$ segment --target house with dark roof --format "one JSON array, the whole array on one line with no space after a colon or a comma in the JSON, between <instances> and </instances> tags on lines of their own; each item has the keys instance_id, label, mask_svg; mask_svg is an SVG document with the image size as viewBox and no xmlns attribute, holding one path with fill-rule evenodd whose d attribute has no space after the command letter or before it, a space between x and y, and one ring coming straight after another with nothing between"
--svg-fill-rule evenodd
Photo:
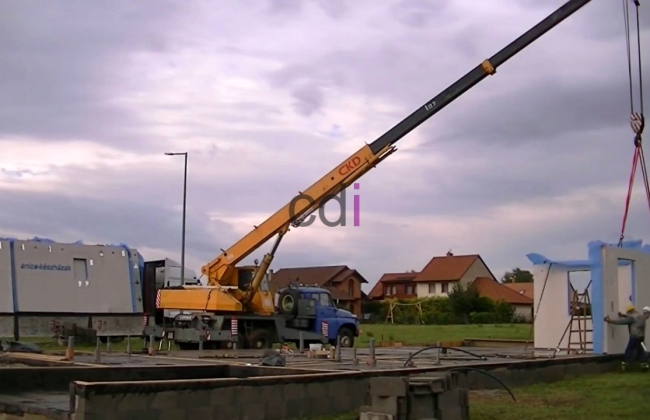
<instances>
[{"instance_id":1,"label":"house with dark roof","mask_svg":"<svg viewBox=\"0 0 650 420\"><path fill-rule=\"evenodd\" d=\"M385 273L375 285L368 295L368 298L372 300L381 300L389 298L402 299L409 299L417 297L416 288L417 286L414 280L419 273L412 271L413 272L399 273Z\"/></svg>"},{"instance_id":2,"label":"house with dark roof","mask_svg":"<svg viewBox=\"0 0 650 420\"><path fill-rule=\"evenodd\" d=\"M446 297L452 291L455 284L459 284L466 289L474 280L480 277L491 278L496 282L496 279L483 260L478 254L465 255L455 255L450 252L445 256L439 256L433 257L415 278L414 281L417 285L416 292L418 298L431 297Z\"/></svg>"},{"instance_id":3,"label":"house with dark roof","mask_svg":"<svg viewBox=\"0 0 650 420\"><path fill-rule=\"evenodd\" d=\"M276 292L280 289L287 287L291 284L298 285L321 287L328 290L339 308L346 309L360 317L361 315L361 303L363 298L363 294L361 290L361 285L369 282L356 270L350 268L344 265L339 266L325 266L282 268L272 274L269 286L272 292Z\"/></svg>"},{"instance_id":4,"label":"house with dark roof","mask_svg":"<svg viewBox=\"0 0 650 420\"><path fill-rule=\"evenodd\" d=\"M533 318L534 304L533 298L525 296L524 293L508 286L515 283L511 283L503 284L491 278L483 277L479 277L474 280L473 284L480 295L488 297L495 301L502 300L508 303L514 308L515 316L531 321Z\"/></svg>"}]
</instances>

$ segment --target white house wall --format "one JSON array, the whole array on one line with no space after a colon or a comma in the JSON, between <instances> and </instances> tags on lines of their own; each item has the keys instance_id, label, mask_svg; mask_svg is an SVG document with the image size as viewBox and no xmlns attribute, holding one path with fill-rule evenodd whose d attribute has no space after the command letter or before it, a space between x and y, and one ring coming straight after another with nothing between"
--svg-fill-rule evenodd
<instances>
[{"instance_id":1,"label":"white house wall","mask_svg":"<svg viewBox=\"0 0 650 420\"><path fill-rule=\"evenodd\" d=\"M480 258L477 258L471 265L467 271L460 280L462 286L466 288L467 286L477 278L480 277L492 278L493 277L491 273L487 267L482 263Z\"/></svg>"},{"instance_id":2,"label":"white house wall","mask_svg":"<svg viewBox=\"0 0 650 420\"><path fill-rule=\"evenodd\" d=\"M630 260L634 261L635 280L635 304L642 306L648 304L650 297L650 254L630 249L608 246L601 248L602 262L603 295L601 301L594 301L594 305L600 305L600 310L594 310L595 317L601 314L615 318L618 312L623 312L630 293L620 296L621 287L619 283L632 283L626 279L619 280L620 267L618 265L618 259ZM629 334L626 327L603 324L603 352L613 354L624 352ZM594 319L595 323L600 320Z\"/></svg>"},{"instance_id":3,"label":"white house wall","mask_svg":"<svg viewBox=\"0 0 650 420\"><path fill-rule=\"evenodd\" d=\"M530 305L512 305L514 309L515 313L514 313L516 317L519 317L524 319L528 321L532 320L532 310Z\"/></svg>"},{"instance_id":4,"label":"white house wall","mask_svg":"<svg viewBox=\"0 0 650 420\"><path fill-rule=\"evenodd\" d=\"M487 267L477 258L470 266L460 280L460 284L465 288L478 277L485 277L492 278L492 275ZM431 282L433 283L418 283L416 289L416 294L418 298L435 297L447 297L449 293L442 293L442 282ZM458 282L449 281L448 289L450 293L454 287L452 286ZM430 284L433 285L431 292L429 286Z\"/></svg>"},{"instance_id":5,"label":"white house wall","mask_svg":"<svg viewBox=\"0 0 650 420\"><path fill-rule=\"evenodd\" d=\"M537 312L534 330L534 342L536 348L547 349L553 349L557 347L566 348L568 344L568 333L560 343L565 328L570 320L568 301L568 280L567 269L552 265L546 281L549 265L535 265L532 269L534 288L534 307Z\"/></svg>"}]
</instances>

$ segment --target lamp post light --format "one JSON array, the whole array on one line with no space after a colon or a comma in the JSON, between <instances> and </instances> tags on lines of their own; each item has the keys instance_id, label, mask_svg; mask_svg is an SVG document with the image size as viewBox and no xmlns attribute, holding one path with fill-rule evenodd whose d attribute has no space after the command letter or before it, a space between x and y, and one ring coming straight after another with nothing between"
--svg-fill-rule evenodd
<instances>
[{"instance_id":1,"label":"lamp post light","mask_svg":"<svg viewBox=\"0 0 650 420\"><path fill-rule=\"evenodd\" d=\"M183 196L182 219L182 239L181 262L181 284L184 285L185 281L184 277L185 269L185 249L186 227L186 208L187 178L188 156L188 152L168 152L164 155L171 156L184 156L184 173Z\"/></svg>"}]
</instances>

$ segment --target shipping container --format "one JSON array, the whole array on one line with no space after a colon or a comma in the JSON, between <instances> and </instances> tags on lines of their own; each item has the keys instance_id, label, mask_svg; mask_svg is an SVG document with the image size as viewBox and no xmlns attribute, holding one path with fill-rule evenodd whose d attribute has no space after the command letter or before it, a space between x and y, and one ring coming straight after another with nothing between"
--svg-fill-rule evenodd
<instances>
[{"instance_id":1,"label":"shipping container","mask_svg":"<svg viewBox=\"0 0 650 420\"><path fill-rule=\"evenodd\" d=\"M41 336L49 335L57 323L73 323L81 327L96 329L98 335L141 335L143 323L143 283L144 261L137 251L125 245L86 245L80 242L69 244L58 243L47 239L35 238L31 240L0 239L0 337Z\"/></svg>"}]
</instances>

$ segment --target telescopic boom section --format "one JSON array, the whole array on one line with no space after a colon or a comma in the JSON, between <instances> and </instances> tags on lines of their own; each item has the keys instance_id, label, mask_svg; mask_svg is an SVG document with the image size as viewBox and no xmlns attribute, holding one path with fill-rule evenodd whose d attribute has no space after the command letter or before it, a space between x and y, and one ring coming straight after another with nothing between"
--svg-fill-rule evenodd
<instances>
[{"instance_id":1,"label":"telescopic boom section","mask_svg":"<svg viewBox=\"0 0 650 420\"><path fill-rule=\"evenodd\" d=\"M592 0L570 0L546 18L488 59L480 64L440 93L373 142L370 146L373 151L380 150L388 145L394 144L425 121L441 110L489 75L495 74L497 67L503 64L561 22L590 2Z\"/></svg>"},{"instance_id":2,"label":"telescopic boom section","mask_svg":"<svg viewBox=\"0 0 650 420\"><path fill-rule=\"evenodd\" d=\"M546 18L490 58L484 61L377 139L372 143L363 147L310 187L236 243L202 268L203 274L207 276L209 285L237 285L235 265L256 250L273 236L286 233L292 223L309 214L323 205L336 194L357 180L373 167L395 151L394 144L406 135L488 76L494 74L497 68L561 22L590 2L592 0L570 0Z\"/></svg>"},{"instance_id":3,"label":"telescopic boom section","mask_svg":"<svg viewBox=\"0 0 650 420\"><path fill-rule=\"evenodd\" d=\"M213 285L220 284L225 286L237 284L235 265L253 252L275 235L285 233L293 222L300 222L300 219L321 207L334 196L357 180L396 150L390 145L374 153L368 145L364 146L307 189L298 195L289 203L275 213L232 246L209 263L202 267L202 273L208 277L208 284Z\"/></svg>"}]
</instances>

